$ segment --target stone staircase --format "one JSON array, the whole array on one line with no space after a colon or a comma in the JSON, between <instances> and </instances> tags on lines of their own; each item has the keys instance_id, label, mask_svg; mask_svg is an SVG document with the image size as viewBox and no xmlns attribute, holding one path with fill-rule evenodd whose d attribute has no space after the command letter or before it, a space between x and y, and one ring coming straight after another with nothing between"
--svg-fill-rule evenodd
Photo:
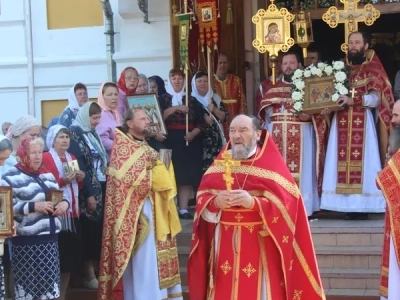
<instances>
[{"instance_id":1,"label":"stone staircase","mask_svg":"<svg viewBox=\"0 0 400 300\"><path fill-rule=\"evenodd\" d=\"M310 225L312 233L313 240L324 288L327 296L341 296L341 295L362 297L362 299L379 299L378 294L380 282L380 273L381 255L383 239L383 229L384 223L382 214L370 215L370 220L362 221L347 221L331 219L318 219L311 221Z\"/></svg>"},{"instance_id":2,"label":"stone staircase","mask_svg":"<svg viewBox=\"0 0 400 300\"><path fill-rule=\"evenodd\" d=\"M327 300L379 300L378 292L380 277L380 268L383 237L383 215L372 215L368 221L343 221L340 216L334 215L332 220L332 215L324 215L310 222L311 231L324 288L327 296ZM182 231L177 238L179 250L179 259L182 283L185 300L189 300L187 289L187 275L186 270L190 247L192 228L192 222L182 220ZM96 292L74 289L69 292L68 300L96 300Z\"/></svg>"}]
</instances>

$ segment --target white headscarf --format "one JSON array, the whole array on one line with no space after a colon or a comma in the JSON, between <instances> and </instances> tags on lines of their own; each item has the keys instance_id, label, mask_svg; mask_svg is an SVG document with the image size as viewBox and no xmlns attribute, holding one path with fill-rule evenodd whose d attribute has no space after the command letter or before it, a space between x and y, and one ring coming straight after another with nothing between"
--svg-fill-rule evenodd
<instances>
[{"instance_id":1,"label":"white headscarf","mask_svg":"<svg viewBox=\"0 0 400 300\"><path fill-rule=\"evenodd\" d=\"M206 110L210 102L210 99L212 99L214 95L213 91L210 86L209 89L205 96L200 95L197 89L196 84L196 79L198 79L197 75L200 73L202 77L206 75L208 77L207 73L203 72L197 72L193 77L191 83L192 90L191 95L192 96L200 103L201 103Z\"/></svg>"},{"instance_id":2,"label":"white headscarf","mask_svg":"<svg viewBox=\"0 0 400 300\"><path fill-rule=\"evenodd\" d=\"M60 188L63 192L63 199L68 200L69 206L68 213L61 217L63 228L69 231L75 231L73 224L71 221L72 207L73 203L72 200L74 196L75 201L75 205L73 208L75 212L79 212L79 203L78 199L79 195L78 183L75 179L70 184ZM59 174L59 178L63 178L64 176L63 164L59 156L56 152L54 148L54 142L57 136L61 129L67 129L64 125L57 124L49 128L46 139L46 144L56 166L57 170ZM65 155L67 162L69 162L73 160L70 154L66 150ZM72 186L72 191L70 190Z\"/></svg>"},{"instance_id":3,"label":"white headscarf","mask_svg":"<svg viewBox=\"0 0 400 300\"><path fill-rule=\"evenodd\" d=\"M182 90L179 92L175 92L170 80L169 76L168 78L168 81L166 89L166 92L172 96L172 106L175 106L182 105L182 97L186 95L185 88L185 80L184 82Z\"/></svg>"},{"instance_id":4,"label":"white headscarf","mask_svg":"<svg viewBox=\"0 0 400 300\"><path fill-rule=\"evenodd\" d=\"M81 128L84 133L94 148L99 154L101 158L101 172L107 167L108 157L107 153L104 147L102 141L101 143L100 138L96 132L92 127L91 129L89 112L91 104L94 103L89 101L82 106L72 124L73 125Z\"/></svg>"},{"instance_id":5,"label":"white headscarf","mask_svg":"<svg viewBox=\"0 0 400 300\"><path fill-rule=\"evenodd\" d=\"M74 112L76 113L79 111L80 107L74 91L75 85L74 86L70 88L68 96L68 103L67 108L68 108Z\"/></svg>"},{"instance_id":6,"label":"white headscarf","mask_svg":"<svg viewBox=\"0 0 400 300\"><path fill-rule=\"evenodd\" d=\"M0 135L0 144L3 140L8 139L6 136L2 135ZM1 180L1 179L3 171L3 166L4 165L0 166L0 182Z\"/></svg>"},{"instance_id":7,"label":"white headscarf","mask_svg":"<svg viewBox=\"0 0 400 300\"><path fill-rule=\"evenodd\" d=\"M30 115L26 115L26 116L21 117L15 121L15 123L11 125L6 136L8 138L11 140L19 136L31 128L37 126L41 126L37 119Z\"/></svg>"}]
</instances>

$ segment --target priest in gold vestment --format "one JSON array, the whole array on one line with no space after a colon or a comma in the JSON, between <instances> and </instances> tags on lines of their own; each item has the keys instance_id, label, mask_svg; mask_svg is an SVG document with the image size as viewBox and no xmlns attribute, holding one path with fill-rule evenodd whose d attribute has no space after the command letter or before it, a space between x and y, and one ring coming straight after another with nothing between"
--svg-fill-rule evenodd
<instances>
[{"instance_id":1,"label":"priest in gold vestment","mask_svg":"<svg viewBox=\"0 0 400 300\"><path fill-rule=\"evenodd\" d=\"M150 122L144 109L134 109L129 110L123 126L116 129L108 175L104 215L102 248L99 279L98 300L162 300L167 299L182 300L177 248L175 236L181 229L174 200L176 193L172 164L167 168L159 159L159 154L148 145L145 138L149 131Z\"/></svg>"},{"instance_id":2,"label":"priest in gold vestment","mask_svg":"<svg viewBox=\"0 0 400 300\"><path fill-rule=\"evenodd\" d=\"M385 200L375 183L376 174L381 171L387 149L388 136L392 127L390 123L391 119L390 113L394 102L392 90L388 77L376 53L369 48L369 36L362 32L352 32L349 37L347 59L350 69L348 77L350 85L349 94L340 96L338 102L343 109L335 113L332 122L327 149L321 200L321 209L336 211L347 213L345 219L368 219L368 213L383 213L385 209Z\"/></svg>"},{"instance_id":3,"label":"priest in gold vestment","mask_svg":"<svg viewBox=\"0 0 400 300\"><path fill-rule=\"evenodd\" d=\"M243 87L241 79L238 76L228 73L229 67L229 62L227 54L220 53L218 61L218 67L215 75L214 82L216 93L220 96L225 107L229 113L229 117L223 124L225 138L228 140L229 136L229 125L234 117L239 114L247 114L248 110Z\"/></svg>"},{"instance_id":4,"label":"priest in gold vestment","mask_svg":"<svg viewBox=\"0 0 400 300\"><path fill-rule=\"evenodd\" d=\"M298 188L284 162L273 140L265 130L261 131L259 119L240 114L232 122L230 128L230 141L204 175L198 191L195 217L193 227L192 242L188 265L188 281L190 300L250 299L255 300L288 300L297 299L318 300L325 299L312 242L310 230L302 199Z\"/></svg>"}]
</instances>

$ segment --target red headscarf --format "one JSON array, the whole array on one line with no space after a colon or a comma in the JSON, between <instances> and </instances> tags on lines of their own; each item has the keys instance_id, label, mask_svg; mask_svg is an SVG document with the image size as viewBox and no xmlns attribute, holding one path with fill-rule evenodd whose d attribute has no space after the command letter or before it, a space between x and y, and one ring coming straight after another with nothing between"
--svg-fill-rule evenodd
<instances>
[{"instance_id":1,"label":"red headscarf","mask_svg":"<svg viewBox=\"0 0 400 300\"><path fill-rule=\"evenodd\" d=\"M136 71L138 74L138 72L135 68L131 67L127 67L121 72L120 77L117 83L118 88L125 92L125 93L127 96L134 95L136 91L136 88L132 90L129 90L126 86L125 76L125 72L128 68L129 69Z\"/></svg>"},{"instance_id":2,"label":"red headscarf","mask_svg":"<svg viewBox=\"0 0 400 300\"><path fill-rule=\"evenodd\" d=\"M23 140L20 144L17 150L16 155L19 161L16 166L25 173L30 174L35 174L37 175L41 174L46 173L48 172L42 164L37 170L33 169L31 163L29 155L30 145L31 141L33 140L32 138L28 138L28 139Z\"/></svg>"}]
</instances>

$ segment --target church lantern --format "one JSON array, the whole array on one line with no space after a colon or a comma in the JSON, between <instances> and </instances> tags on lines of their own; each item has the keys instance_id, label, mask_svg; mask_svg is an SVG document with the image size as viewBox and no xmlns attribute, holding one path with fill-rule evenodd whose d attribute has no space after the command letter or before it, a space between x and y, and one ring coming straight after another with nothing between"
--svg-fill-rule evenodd
<instances>
[{"instance_id":1,"label":"church lantern","mask_svg":"<svg viewBox=\"0 0 400 300\"><path fill-rule=\"evenodd\" d=\"M299 45L302 48L303 52L304 64L307 58L307 47L314 41L311 16L309 11L307 14L303 11L298 12L300 13L295 14L295 18L293 24L292 22L295 43Z\"/></svg>"}]
</instances>

